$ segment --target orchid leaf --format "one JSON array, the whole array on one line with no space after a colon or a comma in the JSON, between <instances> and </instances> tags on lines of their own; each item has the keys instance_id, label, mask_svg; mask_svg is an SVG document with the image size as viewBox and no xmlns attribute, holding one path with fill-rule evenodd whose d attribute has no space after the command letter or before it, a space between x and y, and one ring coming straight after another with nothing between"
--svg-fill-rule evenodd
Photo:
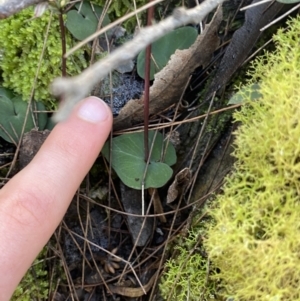
<instances>
[{"instance_id":1,"label":"orchid leaf","mask_svg":"<svg viewBox=\"0 0 300 301\"><path fill-rule=\"evenodd\" d=\"M124 184L135 189L142 189L143 176L146 168L144 149L144 133L134 133L130 134L122 135L113 139L112 144L112 161L111 163L113 168ZM161 158L163 151L166 146L161 133L157 132L156 137L154 131L150 131L148 140L149 144L149 148L151 148L152 141L155 139L152 149L151 156L144 183L144 188L158 188L164 186L171 177L174 171L169 167L176 163L176 153L172 144L168 142L168 144L163 161ZM102 153L108 161L110 160L109 143L106 143L102 151Z\"/></svg>"}]
</instances>

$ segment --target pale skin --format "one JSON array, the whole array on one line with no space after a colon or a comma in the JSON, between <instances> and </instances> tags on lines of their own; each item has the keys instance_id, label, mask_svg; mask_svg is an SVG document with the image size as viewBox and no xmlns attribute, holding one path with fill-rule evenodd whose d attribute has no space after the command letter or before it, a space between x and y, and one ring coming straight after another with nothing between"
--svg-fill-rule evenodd
<instances>
[{"instance_id":1,"label":"pale skin","mask_svg":"<svg viewBox=\"0 0 300 301\"><path fill-rule=\"evenodd\" d=\"M19 283L33 261L49 239L62 219L77 189L99 154L111 130L112 124L112 115L109 108L101 101L94 97L89 97L78 104L73 111L68 120L57 124L31 163L10 180L0 191L0 301L8 301Z\"/></svg>"}]
</instances>

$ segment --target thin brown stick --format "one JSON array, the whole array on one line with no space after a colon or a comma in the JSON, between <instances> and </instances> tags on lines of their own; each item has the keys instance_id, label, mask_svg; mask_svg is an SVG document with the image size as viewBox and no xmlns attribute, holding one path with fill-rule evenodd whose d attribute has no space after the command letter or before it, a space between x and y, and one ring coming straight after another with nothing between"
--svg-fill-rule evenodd
<instances>
[{"instance_id":1,"label":"thin brown stick","mask_svg":"<svg viewBox=\"0 0 300 301\"><path fill-rule=\"evenodd\" d=\"M102 27L102 26L105 16L106 15L111 4L112 0L108 0L110 1L106 1L104 6L103 9L101 16L99 18L97 27L97 31L99 31ZM95 38L92 45L92 50L91 54L90 65L94 63L95 56L96 52L96 49L98 45L98 38ZM93 4L91 3L93 10L94 10ZM109 42L107 42L108 44L108 48L109 46ZM94 13L96 14L95 11ZM107 37L106 38L107 40Z\"/></svg>"},{"instance_id":2,"label":"thin brown stick","mask_svg":"<svg viewBox=\"0 0 300 301\"><path fill-rule=\"evenodd\" d=\"M168 235L166 239L166 242L172 241L171 240L171 237L173 229L174 229L176 220L180 211L180 207L183 199L183 195L181 195L181 196L176 207L174 216L173 216ZM167 251L168 243L166 243L164 246L160 262L159 263L158 271L159 269L160 271L163 265L163 261L165 257ZM152 289L151 294L149 299L152 300L153 300L154 289L153 291ZM158 279L157 277L154 282L153 287L157 287L156 286Z\"/></svg>"},{"instance_id":3,"label":"thin brown stick","mask_svg":"<svg viewBox=\"0 0 300 301\"><path fill-rule=\"evenodd\" d=\"M195 122L199 120L199 119L203 119L207 117L209 114L209 116L218 114L222 112L238 108L242 106L244 104L235 104L230 106L219 109L211 112L196 116L196 117L189 118L179 121L171 121L158 124L152 124L148 126L153 130L160 130L164 128L168 128L176 125L179 126L186 123ZM143 132L145 127L141 126L136 126L122 131L120 131L114 132L114 135L129 134L133 132Z\"/></svg>"},{"instance_id":4,"label":"thin brown stick","mask_svg":"<svg viewBox=\"0 0 300 301\"><path fill-rule=\"evenodd\" d=\"M84 240L85 239L91 245L106 253L115 258L116 258L121 261L125 263L130 269L134 275L138 283L142 290L143 290L144 294L146 294L146 292L142 284L133 267L131 263L121 257L118 256L96 244L89 240L85 238L71 230L68 231L71 233L75 236Z\"/></svg>"},{"instance_id":5,"label":"thin brown stick","mask_svg":"<svg viewBox=\"0 0 300 301\"><path fill-rule=\"evenodd\" d=\"M66 38L65 27L62 12L60 12L59 15L59 21L61 37L62 51L62 75L63 77L67 76L67 72L66 68L67 68L66 64L66 60L68 59L65 58L66 48Z\"/></svg>"},{"instance_id":6,"label":"thin brown stick","mask_svg":"<svg viewBox=\"0 0 300 301\"><path fill-rule=\"evenodd\" d=\"M73 281L67 264L64 256L63 255L63 251L59 242L60 240L56 231L54 234L54 236L57 242L57 247L58 249L56 253L60 258L64 271L65 276L68 283L68 287L69 287L71 291L75 292L76 290L75 291L75 286ZM76 301L79 301L78 296L76 293L74 295L73 292L70 296L72 301L75 301L74 296L76 299Z\"/></svg>"},{"instance_id":7,"label":"thin brown stick","mask_svg":"<svg viewBox=\"0 0 300 301\"><path fill-rule=\"evenodd\" d=\"M112 211L119 214L126 216L143 217L147 218L163 216L172 214L176 213L177 209L162 213L151 214L147 214L147 212L145 215L137 214L130 213L118 210L102 204L100 203L98 203L89 198L84 195L80 195L80 197L90 202L95 205ZM195 205L200 205L209 197L215 192L213 191L211 191L199 199L180 208L178 211L182 211Z\"/></svg>"}]
</instances>

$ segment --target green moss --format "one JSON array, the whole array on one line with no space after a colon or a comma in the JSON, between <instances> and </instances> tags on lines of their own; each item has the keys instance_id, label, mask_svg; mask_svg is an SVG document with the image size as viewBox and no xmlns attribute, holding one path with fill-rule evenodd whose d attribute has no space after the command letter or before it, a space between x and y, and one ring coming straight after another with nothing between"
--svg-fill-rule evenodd
<instances>
[{"instance_id":1,"label":"green moss","mask_svg":"<svg viewBox=\"0 0 300 301\"><path fill-rule=\"evenodd\" d=\"M182 239L175 247L175 251L178 255L173 259L166 262L166 270L161 279L160 290L161 294L164 299L182 301L188 300L193 301L208 300L213 297L215 292L214 283L210 281L209 275L210 267L206 257L203 256L203 249L198 243L201 236L200 234L205 228L203 225L196 227L189 232L187 237Z\"/></svg>"},{"instance_id":2,"label":"green moss","mask_svg":"<svg viewBox=\"0 0 300 301\"><path fill-rule=\"evenodd\" d=\"M35 99L43 101L48 108L54 107L53 99L50 95L48 89L49 85L55 77L61 76L61 40L59 24L57 15L53 13L48 39L44 42L50 14L49 10L41 18L31 19L33 16L32 8L29 8L7 19L0 21L0 51L4 53L0 61L0 69L2 70L3 86L8 88L21 95L25 100L29 99L33 85L44 43L46 43L45 52L42 61L40 71L38 75L35 92ZM68 75L76 75L87 65L83 55L83 51L79 50L67 63L67 71ZM67 31L66 39L67 49L72 48L72 40L70 35Z\"/></svg>"},{"instance_id":3,"label":"green moss","mask_svg":"<svg viewBox=\"0 0 300 301\"><path fill-rule=\"evenodd\" d=\"M33 264L29 271L25 275L12 296L11 301L20 301L43 300L47 300L48 298L49 281L48 277L48 273L46 269L45 261L44 260L46 256L47 248L45 247Z\"/></svg>"},{"instance_id":4,"label":"green moss","mask_svg":"<svg viewBox=\"0 0 300 301\"><path fill-rule=\"evenodd\" d=\"M262 97L258 102L250 102L235 114L235 120L243 123L236 133L236 148L234 154L237 159L234 173L227 178L224 193L218 197L218 207L211 211L211 215L216 222L216 226L209 228L205 245L211 261L221 270L215 277L217 281L221 280L224 287L224 297L231 297L235 300L300 300L299 283L300 257L299 253L300 245L299 237L300 205L299 198L300 184L299 180L300 172L300 126L299 119L300 87L299 83L300 73L300 46L299 41L300 17L290 22L291 29L287 32L279 31L275 38L277 46L275 53L271 54L267 53L256 61L250 74L252 78L251 82L260 81Z\"/></svg>"}]
</instances>

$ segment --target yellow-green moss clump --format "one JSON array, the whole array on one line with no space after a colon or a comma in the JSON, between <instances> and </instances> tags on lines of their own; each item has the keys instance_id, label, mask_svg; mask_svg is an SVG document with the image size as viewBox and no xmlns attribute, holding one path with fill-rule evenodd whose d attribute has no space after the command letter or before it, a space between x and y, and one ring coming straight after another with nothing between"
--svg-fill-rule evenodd
<instances>
[{"instance_id":1,"label":"yellow-green moss clump","mask_svg":"<svg viewBox=\"0 0 300 301\"><path fill-rule=\"evenodd\" d=\"M252 81L260 81L261 91L263 95L259 101L249 103L243 107L241 111L235 114L235 120L243 123L236 133L236 148L234 154L238 160L235 172L227 179L223 195L218 197L218 207L210 213L216 222L216 226L212 227L208 232L205 244L210 260L220 269L220 273L214 277L222 281L226 297L231 297L235 300L264 300L277 301L300 300L300 292L299 288L300 278L300 156L300 45L299 39L300 25L299 17L288 24L292 27L288 32L279 31L274 39L277 45L276 53L267 54L255 62Z\"/></svg>"},{"instance_id":2,"label":"yellow-green moss clump","mask_svg":"<svg viewBox=\"0 0 300 301\"><path fill-rule=\"evenodd\" d=\"M209 211L215 223L206 231L204 245L211 266L215 267L215 273L207 273L204 277L215 282L220 300L249 301L293 301L300 300L300 238L300 94L300 16L289 23L290 29L287 33L282 30L273 38L277 46L275 53L268 53L256 60L250 73L252 79L249 84L260 82L262 97L257 101L248 101L239 112L235 113L235 120L242 123L236 133L236 146L234 155L237 159L234 172L226 180L223 194L218 196L214 208ZM175 272L181 273L187 280L194 272L192 262L182 273L171 264L164 279ZM198 286L188 281L183 290L196 293L203 284L203 279L197 270L199 277ZM183 263L185 250L178 258L177 265ZM172 284L163 281L161 287L169 285L169 293ZM193 298L189 300L208 300L205 298ZM188 300L180 296L177 301Z\"/></svg>"},{"instance_id":3,"label":"yellow-green moss clump","mask_svg":"<svg viewBox=\"0 0 300 301\"><path fill-rule=\"evenodd\" d=\"M48 11L41 17L33 19L33 8L28 8L13 16L7 19L0 21L0 53L3 55L0 58L0 71L2 71L3 82L3 86L8 88L21 95L26 101L30 96L44 43L46 43L45 51L37 81L35 92L35 100L41 100L46 104L48 108L52 106L51 99L49 92L49 85L55 77L61 76L61 55L62 51L60 29L57 14L53 14L48 39L44 42L49 20L50 12ZM83 56L83 52L81 49L67 61L67 71L68 75L75 75L81 72L87 65ZM66 39L67 49L71 48L72 44L72 39L68 31L66 31Z\"/></svg>"},{"instance_id":4,"label":"yellow-green moss clump","mask_svg":"<svg viewBox=\"0 0 300 301\"><path fill-rule=\"evenodd\" d=\"M202 224L200 227L196 227L188 233L187 237L176 242L175 250L179 255L174 259L168 260L166 263L167 272L163 274L160 285L159 286L162 297L171 301L175 300L180 301L191 300L189 301L198 300L209 300L215 291L214 284L208 277L209 265L207 259L203 256L204 252L202 245L197 243L201 239L201 235L205 228Z\"/></svg>"}]
</instances>

